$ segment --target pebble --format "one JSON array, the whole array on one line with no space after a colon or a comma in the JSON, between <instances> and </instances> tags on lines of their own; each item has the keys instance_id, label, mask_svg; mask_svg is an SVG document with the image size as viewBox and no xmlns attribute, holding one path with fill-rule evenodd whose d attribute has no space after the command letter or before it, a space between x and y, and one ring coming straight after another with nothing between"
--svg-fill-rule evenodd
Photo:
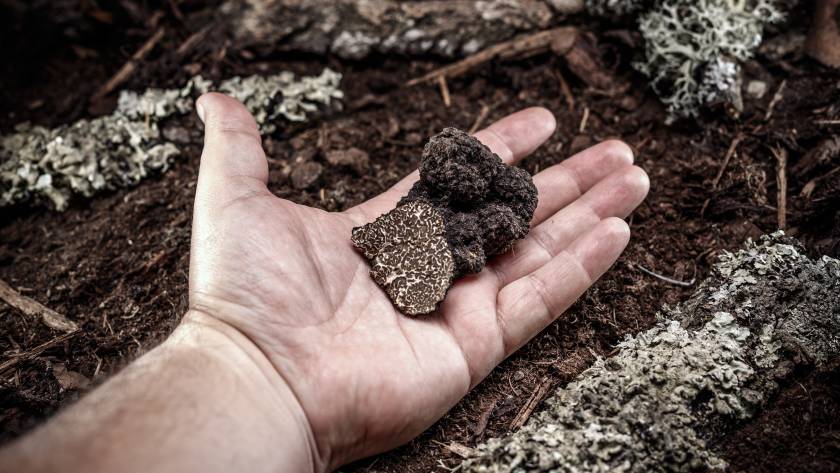
<instances>
[{"instance_id":1,"label":"pebble","mask_svg":"<svg viewBox=\"0 0 840 473\"><path fill-rule=\"evenodd\" d=\"M323 166L319 163L310 161L306 161L295 166L291 173L290 177L293 187L300 190L308 188L316 182L320 176L323 170Z\"/></svg>"},{"instance_id":2,"label":"pebble","mask_svg":"<svg viewBox=\"0 0 840 473\"><path fill-rule=\"evenodd\" d=\"M753 98L757 100L763 98L767 91L767 86L766 82L758 80L753 80L748 83L747 88L747 93Z\"/></svg>"}]
</instances>

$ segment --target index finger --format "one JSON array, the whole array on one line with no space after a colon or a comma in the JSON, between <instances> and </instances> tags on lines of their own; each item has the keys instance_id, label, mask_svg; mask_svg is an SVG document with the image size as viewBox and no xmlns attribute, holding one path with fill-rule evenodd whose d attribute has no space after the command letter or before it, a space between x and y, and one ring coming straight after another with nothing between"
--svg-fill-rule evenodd
<instances>
[{"instance_id":1,"label":"index finger","mask_svg":"<svg viewBox=\"0 0 840 473\"><path fill-rule=\"evenodd\" d=\"M555 119L551 112L544 108L538 107L532 107L507 116L478 132L474 136L499 156L507 164L514 164L531 153L546 141L554 131L556 124ZM369 221L394 208L399 200L405 195L419 178L419 173L415 170L385 192L349 210L349 213L359 215L362 220Z\"/></svg>"}]
</instances>

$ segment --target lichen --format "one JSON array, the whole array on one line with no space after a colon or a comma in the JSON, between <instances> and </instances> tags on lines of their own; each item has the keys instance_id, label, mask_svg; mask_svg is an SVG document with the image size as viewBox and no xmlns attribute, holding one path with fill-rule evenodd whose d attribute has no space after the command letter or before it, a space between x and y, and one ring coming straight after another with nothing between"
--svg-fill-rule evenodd
<instances>
[{"instance_id":1,"label":"lichen","mask_svg":"<svg viewBox=\"0 0 840 473\"><path fill-rule=\"evenodd\" d=\"M297 78L293 73L285 71L276 75L265 77L261 76L235 77L220 83L218 90L240 100L251 112L261 127L261 132L270 133L277 131L276 123L280 118L294 122L306 121L308 115L328 105L335 99L343 99L343 93L338 87L342 75L326 67L320 75Z\"/></svg>"},{"instance_id":2,"label":"lichen","mask_svg":"<svg viewBox=\"0 0 840 473\"><path fill-rule=\"evenodd\" d=\"M688 301L673 309L665 309L657 326L621 342L616 356L598 360L574 381L548 398L545 410L530 420L521 430L504 439L493 439L479 446L462 466L465 472L579 472L639 472L720 471L727 466L708 446L738 422L753 417L778 388L778 384L796 365L820 364L840 353L840 261L826 257L814 261L803 254L801 249L777 233L736 253L724 255L712 274Z\"/></svg>"},{"instance_id":3,"label":"lichen","mask_svg":"<svg viewBox=\"0 0 840 473\"><path fill-rule=\"evenodd\" d=\"M148 176L165 171L180 151L177 145L166 138L165 126L172 117L191 113L195 97L213 88L209 81L197 76L180 89L149 89L142 93L121 91L115 111L111 115L90 119L83 119L71 124L49 129L24 123L17 126L14 132L0 137L0 207L25 203L31 201L47 204L58 210L65 210L73 196L90 197L97 192L135 185ZM277 120L300 121L323 105L329 105L332 99L342 97L338 85L341 75L326 68L319 76L296 79L289 71L267 77L235 77L220 83L218 89L243 100L267 134L275 131Z\"/></svg>"},{"instance_id":4,"label":"lichen","mask_svg":"<svg viewBox=\"0 0 840 473\"><path fill-rule=\"evenodd\" d=\"M672 118L696 116L701 107L723 102L737 103L740 97L739 64L750 58L761 42L764 26L778 22L784 17L772 0L660 0L655 7L640 18L639 28L645 40L645 60L635 63L636 68L650 78L652 87L667 107ZM636 2L624 2L627 6Z\"/></svg>"}]
</instances>

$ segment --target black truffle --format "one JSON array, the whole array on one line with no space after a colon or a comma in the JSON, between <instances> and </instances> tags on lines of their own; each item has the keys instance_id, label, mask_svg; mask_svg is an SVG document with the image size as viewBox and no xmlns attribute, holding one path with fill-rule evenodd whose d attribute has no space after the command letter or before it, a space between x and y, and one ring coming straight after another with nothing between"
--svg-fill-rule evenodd
<instances>
[{"instance_id":1,"label":"black truffle","mask_svg":"<svg viewBox=\"0 0 840 473\"><path fill-rule=\"evenodd\" d=\"M398 205L419 200L428 201L440 211L446 224L446 235L456 263L456 277L481 271L489 258L508 251L514 241L527 235L538 199L537 190L530 175L523 169L507 165L487 147L466 132L453 128L447 128L432 138L425 147L420 165L420 179Z\"/></svg>"},{"instance_id":2,"label":"black truffle","mask_svg":"<svg viewBox=\"0 0 840 473\"><path fill-rule=\"evenodd\" d=\"M537 190L529 174L521 169L505 165L497 155L466 132L453 128L446 128L425 146L419 169L420 179L394 209L365 226L353 229L352 241L372 263L371 276L386 292L397 307L409 316L432 312L443 299L454 278L481 271L490 257L509 251L514 241L526 235L537 204Z\"/></svg>"}]
</instances>

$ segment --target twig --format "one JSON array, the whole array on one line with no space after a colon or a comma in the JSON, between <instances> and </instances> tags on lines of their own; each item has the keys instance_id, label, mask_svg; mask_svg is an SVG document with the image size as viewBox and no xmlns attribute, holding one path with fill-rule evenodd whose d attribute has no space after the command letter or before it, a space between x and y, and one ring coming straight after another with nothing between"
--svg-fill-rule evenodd
<instances>
[{"instance_id":1,"label":"twig","mask_svg":"<svg viewBox=\"0 0 840 473\"><path fill-rule=\"evenodd\" d=\"M110 93L129 78L135 70L138 63L144 59L165 35L165 29L162 25L132 56L120 69L117 73L112 76L91 98L92 101L98 101Z\"/></svg>"},{"instance_id":2,"label":"twig","mask_svg":"<svg viewBox=\"0 0 840 473\"><path fill-rule=\"evenodd\" d=\"M788 156L786 149L778 147L773 147L772 151L777 160L777 202L778 228L782 230L786 230L786 212L787 190L787 179L786 172Z\"/></svg>"},{"instance_id":3,"label":"twig","mask_svg":"<svg viewBox=\"0 0 840 473\"><path fill-rule=\"evenodd\" d=\"M737 149L737 147L744 137L742 133L738 133L732 140L728 149L725 155L724 161L720 168L718 173L715 178L713 182L712 188L717 190L719 183L723 176L725 171L729 164Z\"/></svg>"},{"instance_id":4,"label":"twig","mask_svg":"<svg viewBox=\"0 0 840 473\"><path fill-rule=\"evenodd\" d=\"M433 442L442 447L457 455L462 458L467 458L473 451L473 449L462 444L454 441L449 444L444 443L433 439Z\"/></svg>"},{"instance_id":5,"label":"twig","mask_svg":"<svg viewBox=\"0 0 840 473\"><path fill-rule=\"evenodd\" d=\"M815 123L819 125L840 125L840 119L836 120L816 120Z\"/></svg>"},{"instance_id":6,"label":"twig","mask_svg":"<svg viewBox=\"0 0 840 473\"><path fill-rule=\"evenodd\" d=\"M767 111L765 115L765 121L769 121L772 117L775 108L778 103L782 100L784 91L786 86L786 80L783 80L780 85L770 102Z\"/></svg>"},{"instance_id":7,"label":"twig","mask_svg":"<svg viewBox=\"0 0 840 473\"><path fill-rule=\"evenodd\" d=\"M51 309L28 297L22 295L16 291L4 281L0 280L0 299L29 316L36 317L40 317L44 324L53 329L68 332L72 332L78 330L78 325L61 314Z\"/></svg>"},{"instance_id":8,"label":"twig","mask_svg":"<svg viewBox=\"0 0 840 473\"><path fill-rule=\"evenodd\" d=\"M548 377L544 377L539 383L528 400L518 413L510 425L510 431L516 430L523 426L538 405L551 387L552 383L551 379Z\"/></svg>"},{"instance_id":9,"label":"twig","mask_svg":"<svg viewBox=\"0 0 840 473\"><path fill-rule=\"evenodd\" d=\"M445 76L441 75L437 77L437 78L440 89L440 91L445 107L450 107L451 101L450 95L447 83Z\"/></svg>"},{"instance_id":10,"label":"twig","mask_svg":"<svg viewBox=\"0 0 840 473\"><path fill-rule=\"evenodd\" d=\"M178 5L178 0L169 0L168 2L173 15L179 22L184 23L184 17Z\"/></svg>"},{"instance_id":11,"label":"twig","mask_svg":"<svg viewBox=\"0 0 840 473\"><path fill-rule=\"evenodd\" d=\"M643 272L651 276L671 284L683 287L692 287L695 283L695 278L693 278L689 281L682 281L678 280L662 275L650 270L639 264L635 265Z\"/></svg>"},{"instance_id":12,"label":"twig","mask_svg":"<svg viewBox=\"0 0 840 473\"><path fill-rule=\"evenodd\" d=\"M461 75L477 66L497 58L504 59L532 55L550 49L554 50L557 54L562 54L570 49L577 35L578 30L574 27L560 27L515 38L511 40L491 46L462 60L435 70L420 77L410 80L406 85L411 86L436 80L439 76L454 77Z\"/></svg>"},{"instance_id":13,"label":"twig","mask_svg":"<svg viewBox=\"0 0 840 473\"><path fill-rule=\"evenodd\" d=\"M725 155L724 160L712 184L712 189L716 190L730 162L736 151L739 144L744 138L743 134L739 132L733 139ZM707 198L702 206L700 214L703 216L712 198Z\"/></svg>"},{"instance_id":14,"label":"twig","mask_svg":"<svg viewBox=\"0 0 840 473\"><path fill-rule=\"evenodd\" d=\"M473 125L469 130L470 135L477 132L490 112L490 108L485 104L483 104L481 109Z\"/></svg>"},{"instance_id":15,"label":"twig","mask_svg":"<svg viewBox=\"0 0 840 473\"><path fill-rule=\"evenodd\" d=\"M582 133L581 134L585 132L588 121L590 115L590 111L589 107L585 107L583 113L579 128L579 133Z\"/></svg>"},{"instance_id":16,"label":"twig","mask_svg":"<svg viewBox=\"0 0 840 473\"><path fill-rule=\"evenodd\" d=\"M837 167L826 173L811 180L803 186L800 196L810 200L811 195L816 187L817 183L835 174L840 171L840 167Z\"/></svg>"},{"instance_id":17,"label":"twig","mask_svg":"<svg viewBox=\"0 0 840 473\"><path fill-rule=\"evenodd\" d=\"M489 420L498 405L498 401L497 400L492 403L492 405L482 413L475 427L473 434L472 439L480 441L482 440L489 422Z\"/></svg>"},{"instance_id":18,"label":"twig","mask_svg":"<svg viewBox=\"0 0 840 473\"><path fill-rule=\"evenodd\" d=\"M0 374L4 373L26 359L31 359L39 355L48 349L64 342L76 336L80 332L76 331L74 332L66 333L52 339L27 351L15 355L11 358L0 365Z\"/></svg>"},{"instance_id":19,"label":"twig","mask_svg":"<svg viewBox=\"0 0 840 473\"><path fill-rule=\"evenodd\" d=\"M571 92L570 88L563 75L558 69L554 71L560 84L561 91L564 95L568 108L570 112L574 112L575 106L575 102L573 94Z\"/></svg>"},{"instance_id":20,"label":"twig","mask_svg":"<svg viewBox=\"0 0 840 473\"><path fill-rule=\"evenodd\" d=\"M183 57L192 50L195 46L197 44L204 39L204 38L211 29L212 25L207 25L191 35L177 48L176 52L176 56Z\"/></svg>"}]
</instances>

